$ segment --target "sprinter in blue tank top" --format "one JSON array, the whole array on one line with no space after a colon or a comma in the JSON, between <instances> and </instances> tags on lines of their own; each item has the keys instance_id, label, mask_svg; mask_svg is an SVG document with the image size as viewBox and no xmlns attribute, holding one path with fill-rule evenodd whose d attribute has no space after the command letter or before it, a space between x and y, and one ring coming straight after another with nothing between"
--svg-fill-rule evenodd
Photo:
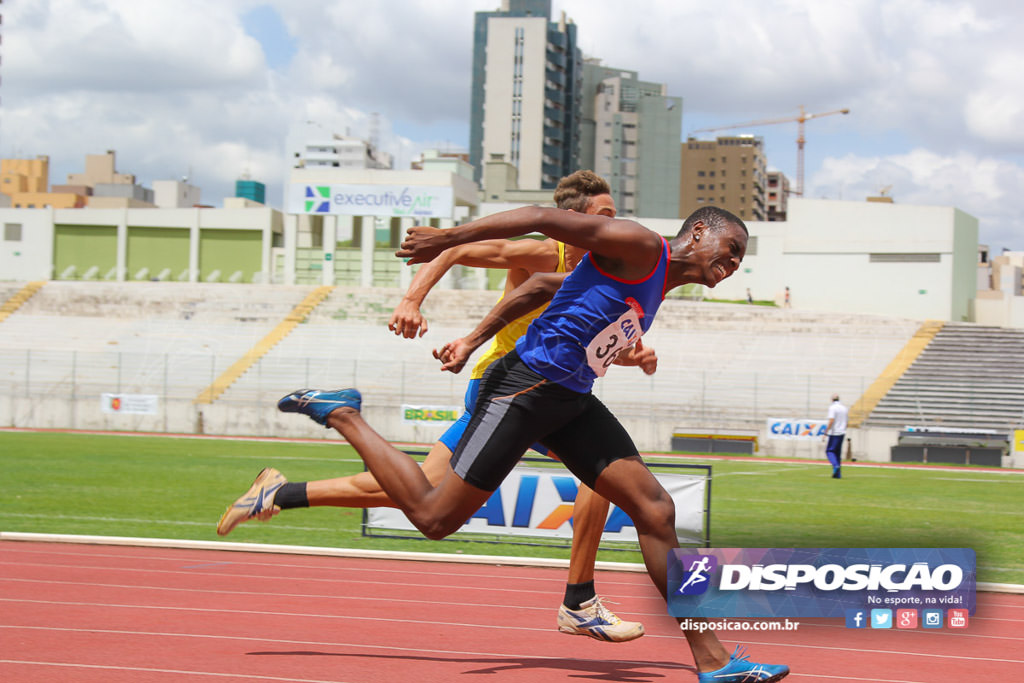
<instances>
[{"instance_id":1,"label":"sprinter in blue tank top","mask_svg":"<svg viewBox=\"0 0 1024 683\"><path fill-rule=\"evenodd\" d=\"M280 399L279 410L301 413L340 432L358 452L379 483L412 522L428 538L440 539L458 530L489 497L532 443L539 442L551 449L578 478L626 512L635 524L648 574L663 596L667 595L667 554L677 546L672 499L648 470L621 424L589 390L612 362L626 362L652 321L666 292L682 284L697 283L712 287L737 270L746 250L748 233L742 221L727 211L707 206L690 215L671 242L633 221L528 206L483 218L451 229L412 227L397 254L413 264L430 261L447 248L479 240L515 237L536 231L590 252L565 282L547 309L531 326L515 350L492 364L483 377L472 418L452 457L452 471L434 487L413 459L393 447L360 417L361 395L354 388L330 392L301 389ZM726 683L767 683L782 680L789 672L789 667L752 663L738 651L731 656L711 629L684 630L700 681ZM507 307L523 297L510 296Z\"/></svg>"}]
</instances>

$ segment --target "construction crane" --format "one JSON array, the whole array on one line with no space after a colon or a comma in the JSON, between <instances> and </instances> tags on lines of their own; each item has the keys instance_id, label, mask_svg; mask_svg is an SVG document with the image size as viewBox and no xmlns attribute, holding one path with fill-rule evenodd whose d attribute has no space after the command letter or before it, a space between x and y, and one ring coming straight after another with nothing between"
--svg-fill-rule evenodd
<instances>
[{"instance_id":1,"label":"construction crane","mask_svg":"<svg viewBox=\"0 0 1024 683\"><path fill-rule=\"evenodd\" d=\"M798 122L797 153L797 188L795 194L802 197L804 185L804 157L805 135L805 121L835 114L841 114L845 115L851 113L848 108L819 113L806 113L803 105L799 105L800 113L796 116L754 121L745 123L699 129L692 132L695 133L710 132L731 129L794 122Z\"/></svg>"}]
</instances>

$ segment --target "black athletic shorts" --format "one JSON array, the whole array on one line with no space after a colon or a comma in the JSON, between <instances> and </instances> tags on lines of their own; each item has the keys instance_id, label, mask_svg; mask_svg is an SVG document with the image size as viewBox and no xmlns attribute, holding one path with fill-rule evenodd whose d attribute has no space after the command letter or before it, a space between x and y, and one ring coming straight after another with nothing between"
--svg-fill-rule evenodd
<instances>
[{"instance_id":1,"label":"black athletic shorts","mask_svg":"<svg viewBox=\"0 0 1024 683\"><path fill-rule=\"evenodd\" d=\"M614 415L591 393L578 393L544 378L527 367L514 351L491 364L482 379L473 415L451 459L451 465L456 474L466 482L487 491L495 491L532 443L539 442L548 447L576 477L591 487L605 467L615 460L639 455L633 441Z\"/></svg>"}]
</instances>

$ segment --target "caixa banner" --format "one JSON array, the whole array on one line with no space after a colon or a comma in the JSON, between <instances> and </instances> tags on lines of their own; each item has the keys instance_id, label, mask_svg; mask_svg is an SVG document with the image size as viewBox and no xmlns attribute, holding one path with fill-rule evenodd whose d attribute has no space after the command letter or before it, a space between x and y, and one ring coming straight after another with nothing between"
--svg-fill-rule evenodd
<instances>
[{"instance_id":1,"label":"caixa banner","mask_svg":"<svg viewBox=\"0 0 1024 683\"><path fill-rule=\"evenodd\" d=\"M519 465L455 536L482 534L572 539L571 519L579 481L563 469L531 467ZM704 545L706 537L705 529L706 493L709 476L705 468L692 468L700 474L654 473L675 502L677 535L681 544ZM612 506L605 524L602 540L636 542L638 537L632 521L618 506ZM389 508L372 508L367 511L365 523L368 529L404 530L415 531L414 527L400 510Z\"/></svg>"},{"instance_id":2,"label":"caixa banner","mask_svg":"<svg viewBox=\"0 0 1024 683\"><path fill-rule=\"evenodd\" d=\"M844 617L847 610L953 608L975 611L976 587L976 560L974 550L965 548L763 548L759 549L710 549L697 552L679 549L670 552L668 572L669 612L676 617L740 618L745 617Z\"/></svg>"},{"instance_id":3,"label":"caixa banner","mask_svg":"<svg viewBox=\"0 0 1024 683\"><path fill-rule=\"evenodd\" d=\"M802 440L818 439L827 433L828 420L786 418L768 418L766 422L767 439Z\"/></svg>"}]
</instances>

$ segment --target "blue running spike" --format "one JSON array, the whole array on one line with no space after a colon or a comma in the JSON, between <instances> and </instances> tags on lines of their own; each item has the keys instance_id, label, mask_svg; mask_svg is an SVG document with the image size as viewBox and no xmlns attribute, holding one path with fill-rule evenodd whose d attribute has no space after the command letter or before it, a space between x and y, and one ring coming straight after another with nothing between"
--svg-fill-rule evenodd
<instances>
[{"instance_id":1,"label":"blue running spike","mask_svg":"<svg viewBox=\"0 0 1024 683\"><path fill-rule=\"evenodd\" d=\"M303 389L297 390L285 396L278 401L278 409L283 412L294 412L306 415L319 424L326 426L327 419L331 412L341 407L349 407L359 411L361 407L361 394L357 389L349 389L325 391L309 389Z\"/></svg>"}]
</instances>

